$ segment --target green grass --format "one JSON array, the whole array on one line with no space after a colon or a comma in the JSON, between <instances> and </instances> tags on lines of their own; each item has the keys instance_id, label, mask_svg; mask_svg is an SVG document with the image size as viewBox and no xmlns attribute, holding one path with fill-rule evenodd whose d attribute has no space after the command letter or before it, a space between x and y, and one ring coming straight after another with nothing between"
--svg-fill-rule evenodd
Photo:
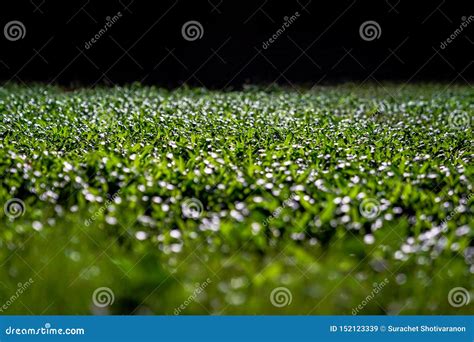
<instances>
[{"instance_id":1,"label":"green grass","mask_svg":"<svg viewBox=\"0 0 474 342\"><path fill-rule=\"evenodd\" d=\"M15 197L24 202L24 211L15 219L15 204L0 212L0 306L10 301L1 314L46 314L135 313L174 314L177 307L182 314L352 314L471 314L474 303L455 308L447 302L450 289L460 286L474 293L472 121L474 90L470 87L439 85L347 85L309 89L253 88L231 92L192 89L166 90L146 87L102 88L68 91L54 87L7 85L0 89L0 202L2 206ZM102 309L93 304L93 292L100 287L109 287L115 296L113 304ZM279 286L291 294L292 302L280 307L271 304L271 292ZM30 277L33 283L13 300L9 300Z\"/></svg>"}]
</instances>

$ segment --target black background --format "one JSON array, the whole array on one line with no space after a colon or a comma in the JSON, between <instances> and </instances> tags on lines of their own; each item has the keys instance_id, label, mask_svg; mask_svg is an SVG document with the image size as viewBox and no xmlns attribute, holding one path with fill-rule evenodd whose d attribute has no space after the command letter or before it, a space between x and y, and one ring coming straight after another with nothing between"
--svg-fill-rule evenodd
<instances>
[{"instance_id":1,"label":"black background","mask_svg":"<svg viewBox=\"0 0 474 342\"><path fill-rule=\"evenodd\" d=\"M440 46L460 25L463 20L474 14L472 1L361 0L321 1L312 0L282 1L269 0L248 2L223 0L183 1L122 0L118 1L70 1L22 0L2 4L1 29L11 20L20 20L27 30L24 39L10 41L0 34L0 80L20 83L37 81L69 85L121 84L135 81L164 86L178 86L182 84L211 87L238 87L245 83L318 84L347 81L378 82L386 80L405 81L438 81L467 83L473 80L474 21L443 50ZM359 25L368 20L375 20L381 26L381 37L372 41L364 41L359 34ZM204 30L202 38L194 41L186 41L181 34L182 25L190 19L200 22ZM262 46L282 25L285 17L289 17L299 12L299 18L266 50ZM107 16L111 17L121 11L122 17L87 50L84 45L105 25Z\"/></svg>"}]
</instances>

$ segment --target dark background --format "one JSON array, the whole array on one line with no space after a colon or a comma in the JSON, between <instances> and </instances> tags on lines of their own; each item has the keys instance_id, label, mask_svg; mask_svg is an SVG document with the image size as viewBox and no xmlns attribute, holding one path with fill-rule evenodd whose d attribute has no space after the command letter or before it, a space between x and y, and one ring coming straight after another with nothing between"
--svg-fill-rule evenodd
<instances>
[{"instance_id":1,"label":"dark background","mask_svg":"<svg viewBox=\"0 0 474 342\"><path fill-rule=\"evenodd\" d=\"M473 80L474 21L443 50L440 46L461 24L462 20L474 14L472 1L359 0L323 1L310 0L284 1L269 0L248 2L223 0L185 1L118 0L114 1L71 1L21 0L2 4L1 29L11 20L19 20L25 25L26 33L23 39L10 41L0 34L0 80L20 83L37 81L68 85L122 84L135 81L164 86L178 86L182 84L211 87L238 87L245 83L318 84L347 81L370 82L393 81L437 81L467 83ZM381 37L372 41L364 41L359 34L359 25L368 20L375 20L381 26ZM194 41L186 41L181 34L182 25L189 20L199 21L204 29L202 38ZM285 17L289 17L298 11L300 17L266 50L262 46L282 25ZM122 17L87 50L84 45L105 25L107 16L114 17L120 10Z\"/></svg>"}]
</instances>

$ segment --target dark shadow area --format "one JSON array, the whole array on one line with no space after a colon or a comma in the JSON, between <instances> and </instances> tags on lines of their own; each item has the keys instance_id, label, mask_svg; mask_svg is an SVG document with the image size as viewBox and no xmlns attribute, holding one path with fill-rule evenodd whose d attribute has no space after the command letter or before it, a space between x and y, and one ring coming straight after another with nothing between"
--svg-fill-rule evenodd
<instances>
[{"instance_id":1,"label":"dark shadow area","mask_svg":"<svg viewBox=\"0 0 474 342\"><path fill-rule=\"evenodd\" d=\"M218 87L233 87L248 83L306 84L311 85L346 81L377 82L388 80L408 82L421 80L466 83L473 79L472 59L474 18L466 2L386 0L374 2L357 0L329 1L302 0L287 2L267 0L247 3L218 0L192 1L145 1L130 0L108 1L62 1L22 0L2 4L2 22L3 34L0 40L0 80L20 83L36 81L69 85L121 84L135 82L165 86L178 86L184 83L195 86ZM8 33L8 24L15 26Z\"/></svg>"}]
</instances>

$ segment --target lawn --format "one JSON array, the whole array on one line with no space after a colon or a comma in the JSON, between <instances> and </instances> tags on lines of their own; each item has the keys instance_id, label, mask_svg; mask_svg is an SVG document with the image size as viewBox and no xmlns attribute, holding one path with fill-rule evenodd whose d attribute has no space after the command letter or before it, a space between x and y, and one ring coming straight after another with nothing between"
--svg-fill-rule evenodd
<instances>
[{"instance_id":1,"label":"lawn","mask_svg":"<svg viewBox=\"0 0 474 342\"><path fill-rule=\"evenodd\" d=\"M215 91L193 88L171 90L135 85L114 88L74 89L37 85L4 85L0 90L0 237L0 314L428 314L466 314L474 312L474 280L473 159L472 120L474 108L474 90L466 86L435 84L405 85L398 84L346 85L309 88L248 87L241 91Z\"/></svg>"}]
</instances>

